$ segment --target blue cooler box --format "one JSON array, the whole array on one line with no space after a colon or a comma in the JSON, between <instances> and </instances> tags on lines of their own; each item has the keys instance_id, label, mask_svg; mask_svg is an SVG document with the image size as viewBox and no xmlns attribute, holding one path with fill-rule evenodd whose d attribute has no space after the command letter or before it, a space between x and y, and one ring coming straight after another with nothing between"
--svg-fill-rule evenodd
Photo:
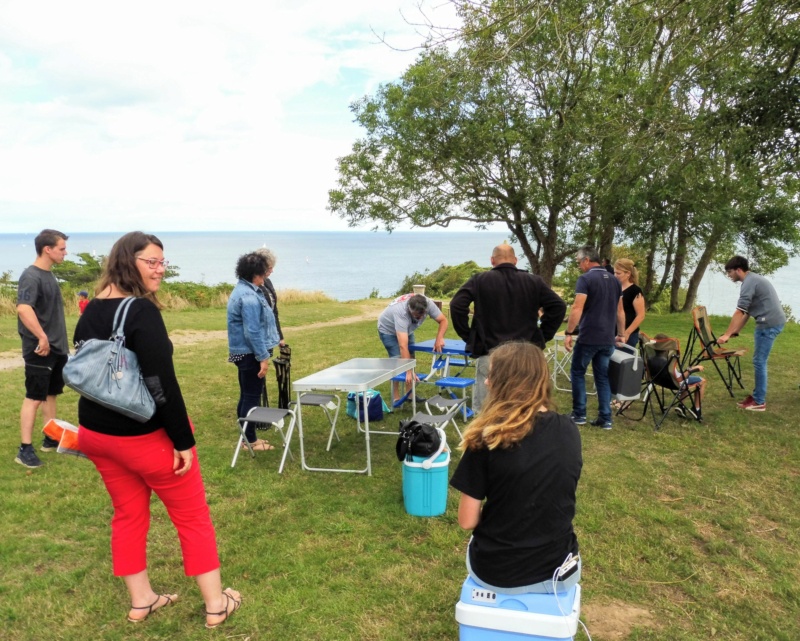
<instances>
[{"instance_id":1,"label":"blue cooler box","mask_svg":"<svg viewBox=\"0 0 800 641\"><path fill-rule=\"evenodd\" d=\"M405 508L409 515L429 517L445 514L447 501L450 455L449 451L443 451L429 458L413 456L411 461L403 461L402 481L403 485L403 495Z\"/></svg>"},{"instance_id":2,"label":"blue cooler box","mask_svg":"<svg viewBox=\"0 0 800 641\"><path fill-rule=\"evenodd\" d=\"M456 619L459 624L459 641L571 641L577 631L580 611L580 584L567 591L556 594L533 594L511 595L494 592L478 585L468 576L463 585L460 600L456 606Z\"/></svg>"}]
</instances>

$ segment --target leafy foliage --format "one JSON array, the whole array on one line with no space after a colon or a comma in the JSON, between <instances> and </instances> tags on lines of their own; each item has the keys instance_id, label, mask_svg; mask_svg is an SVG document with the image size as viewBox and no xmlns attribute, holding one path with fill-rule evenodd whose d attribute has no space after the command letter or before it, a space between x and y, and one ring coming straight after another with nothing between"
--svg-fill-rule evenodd
<instances>
[{"instance_id":1,"label":"leafy foliage","mask_svg":"<svg viewBox=\"0 0 800 641\"><path fill-rule=\"evenodd\" d=\"M426 296L439 299L450 299L463 284L474 274L487 270L479 266L473 261L468 261L459 265L453 266L441 266L432 272L426 271L422 273L417 272L405 277L399 289L394 296L398 296L413 291L413 285L424 284Z\"/></svg>"},{"instance_id":2,"label":"leafy foliage","mask_svg":"<svg viewBox=\"0 0 800 641\"><path fill-rule=\"evenodd\" d=\"M666 292L671 310L691 307L704 272L736 251L745 252L765 274L784 264L800 249L800 207L797 200L800 135L800 23L795 0L655 2L565 0L558 3L541 0L527 2L451 0L464 24L455 34L433 27L428 46L401 79L354 103L351 110L366 133L339 162L338 186L329 192L329 209L354 225L370 222L391 229L404 222L421 228L467 220L479 228L493 222L506 225L534 271L550 282L560 264L582 243L595 244L603 255L616 255L615 245L632 243L643 256L645 296L660 300Z\"/></svg>"},{"instance_id":3,"label":"leafy foliage","mask_svg":"<svg viewBox=\"0 0 800 641\"><path fill-rule=\"evenodd\" d=\"M87 286L97 281L101 277L103 257L96 257L89 253L84 252L78 254L80 262L66 259L60 264L53 265L52 271L56 278L61 282L77 286Z\"/></svg>"}]
</instances>

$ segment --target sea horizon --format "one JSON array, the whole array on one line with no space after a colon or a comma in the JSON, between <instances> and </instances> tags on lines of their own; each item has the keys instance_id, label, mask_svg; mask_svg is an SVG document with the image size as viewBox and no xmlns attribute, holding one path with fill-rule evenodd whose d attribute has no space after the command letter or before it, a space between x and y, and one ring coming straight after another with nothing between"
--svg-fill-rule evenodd
<instances>
[{"instance_id":1,"label":"sea horizon","mask_svg":"<svg viewBox=\"0 0 800 641\"><path fill-rule=\"evenodd\" d=\"M349 230L335 231L179 231L153 232L165 244L165 256L180 272L173 281L207 284L235 283L234 268L239 255L263 247L270 247L278 258L272 279L277 289L297 289L307 291L320 291L337 300L344 301L366 298L376 292L379 297L386 298L397 293L403 280L415 272L433 271L442 265L456 265L471 260L488 269L492 248L511 238L507 233L484 230L470 231L451 231L444 229L379 231ZM738 298L739 285L732 283L721 271L709 270L698 288L697 304L706 305L710 313L717 315L732 315ZM10 272L13 281L35 260L34 240L36 233L0 233L0 273ZM69 233L67 258L74 260L78 254L106 255L123 232L98 232ZM783 304L789 306L793 313L800 313L800 293L795 289L796 276L800 271L800 259L791 259L789 264L769 276ZM519 248L515 245L521 268L528 265Z\"/></svg>"}]
</instances>

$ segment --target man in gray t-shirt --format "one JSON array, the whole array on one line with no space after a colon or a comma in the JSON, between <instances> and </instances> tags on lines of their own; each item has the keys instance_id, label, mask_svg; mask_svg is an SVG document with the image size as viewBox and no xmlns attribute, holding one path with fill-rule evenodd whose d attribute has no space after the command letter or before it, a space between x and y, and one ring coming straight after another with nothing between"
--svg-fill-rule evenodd
<instances>
[{"instance_id":1,"label":"man in gray t-shirt","mask_svg":"<svg viewBox=\"0 0 800 641\"><path fill-rule=\"evenodd\" d=\"M41 405L45 424L56 417L56 397L63 392L64 385L62 371L69 353L63 302L59 286L51 270L53 265L62 263L66 255L66 235L56 230L44 229L35 239L37 257L33 264L25 270L19 278L17 298L18 330L22 340L22 352L25 365L25 378L26 392L20 415L21 427L21 442L15 461L29 468L34 468L42 465L32 446L33 429L37 411ZM59 443L45 436L41 451L55 451Z\"/></svg>"},{"instance_id":2,"label":"man in gray t-shirt","mask_svg":"<svg viewBox=\"0 0 800 641\"><path fill-rule=\"evenodd\" d=\"M439 325L433 351L440 352L444 346L444 336L448 326L448 322L446 317L431 299L419 294L405 294L392 301L379 317L377 325L379 336L387 351L389 357L402 358L413 358L408 346L414 344L414 332L425 320L429 316L435 320ZM400 385L397 381L393 381L393 403L398 402L401 396ZM406 373L406 384L410 385L412 381L412 371Z\"/></svg>"},{"instance_id":3,"label":"man in gray t-shirt","mask_svg":"<svg viewBox=\"0 0 800 641\"><path fill-rule=\"evenodd\" d=\"M754 334L754 350L753 359L755 386L753 393L736 405L741 409L756 411L765 411L766 405L767 377L767 361L775 340L784 327L786 319L780 300L772 284L763 276L750 272L748 260L740 256L734 256L725 265L726 273L732 281L741 283L740 295L735 312L725 333L716 340L720 344L726 343L743 328L751 316L756 320L756 328Z\"/></svg>"}]
</instances>

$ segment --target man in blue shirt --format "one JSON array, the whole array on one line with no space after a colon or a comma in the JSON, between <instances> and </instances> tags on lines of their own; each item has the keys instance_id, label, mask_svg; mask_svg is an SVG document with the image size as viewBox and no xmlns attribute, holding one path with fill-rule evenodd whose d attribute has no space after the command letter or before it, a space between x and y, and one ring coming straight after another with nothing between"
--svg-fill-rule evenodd
<instances>
[{"instance_id":1,"label":"man in blue shirt","mask_svg":"<svg viewBox=\"0 0 800 641\"><path fill-rule=\"evenodd\" d=\"M732 337L738 334L751 316L756 320L756 328L754 334L754 350L753 359L755 386L753 393L737 404L738 408L753 411L765 411L766 406L767 376L767 361L775 340L784 327L786 320L779 298L772 284L763 276L750 272L748 260L741 256L734 256L725 265L726 274L732 281L741 283L740 295L735 312L725 333L716 340L720 344L724 344Z\"/></svg>"},{"instance_id":2,"label":"man in blue shirt","mask_svg":"<svg viewBox=\"0 0 800 641\"><path fill-rule=\"evenodd\" d=\"M565 335L565 348L573 352L570 372L573 400L572 419L578 425L584 425L586 421L586 391L585 376L588 365L591 361L599 407L598 418L590 424L606 430L612 429L611 408L611 390L608 375L609 363L617 341L621 342L625 326L621 287L617 279L602 266L600 256L594 248L584 247L577 252L576 258L579 268L583 273L578 279L576 286L576 296L569 315ZM577 333L580 337L573 347L573 337Z\"/></svg>"}]
</instances>

